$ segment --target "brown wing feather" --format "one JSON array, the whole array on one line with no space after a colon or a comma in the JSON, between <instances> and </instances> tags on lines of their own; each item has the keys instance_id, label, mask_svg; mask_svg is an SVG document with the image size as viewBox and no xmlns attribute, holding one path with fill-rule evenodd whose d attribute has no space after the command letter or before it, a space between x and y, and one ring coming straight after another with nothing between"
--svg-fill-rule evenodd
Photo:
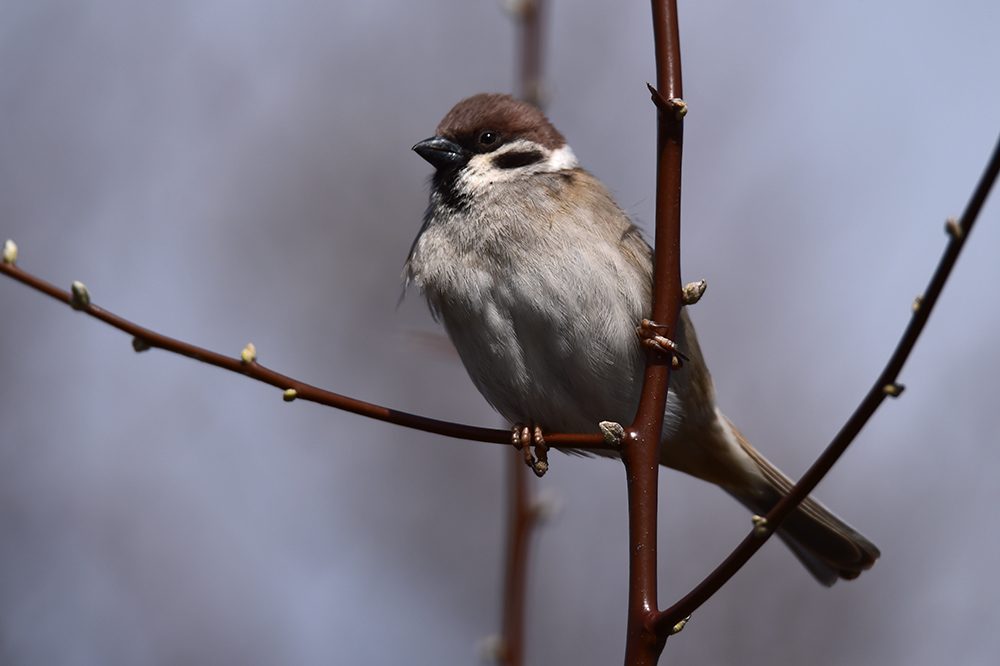
<instances>
[{"instance_id":1,"label":"brown wing feather","mask_svg":"<svg viewBox=\"0 0 1000 666\"><path fill-rule=\"evenodd\" d=\"M872 566L880 555L879 548L811 497L807 497L783 523L778 533L816 577L826 585L832 585L838 578L853 579ZM770 487L763 495L729 491L755 513L763 515L791 490L793 483L756 450L733 425L729 424L741 447L759 468Z\"/></svg>"}]
</instances>

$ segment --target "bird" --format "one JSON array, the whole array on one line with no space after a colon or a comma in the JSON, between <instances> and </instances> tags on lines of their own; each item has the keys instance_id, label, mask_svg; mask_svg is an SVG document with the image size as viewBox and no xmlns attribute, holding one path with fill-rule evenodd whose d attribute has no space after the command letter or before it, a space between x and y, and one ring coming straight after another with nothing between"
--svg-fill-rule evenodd
<instances>
[{"instance_id":1,"label":"bird","mask_svg":"<svg viewBox=\"0 0 1000 666\"><path fill-rule=\"evenodd\" d=\"M444 116L432 137L417 143L412 149L434 167L427 210L403 268L404 291L414 284L448 334L475 386L497 411L517 428L529 423L538 432L595 433L603 420L629 425L638 410L646 354L636 326L652 315L653 250L601 181L581 167L567 141L538 108L507 94L481 93L462 100ZM670 375L659 463L719 486L755 514L763 515L792 488L793 482L758 452L717 406L714 387L686 307L670 340L685 360ZM817 580L828 587L840 579L853 579L873 566L881 551L869 540L809 496L784 521L776 533Z\"/></svg>"}]
</instances>

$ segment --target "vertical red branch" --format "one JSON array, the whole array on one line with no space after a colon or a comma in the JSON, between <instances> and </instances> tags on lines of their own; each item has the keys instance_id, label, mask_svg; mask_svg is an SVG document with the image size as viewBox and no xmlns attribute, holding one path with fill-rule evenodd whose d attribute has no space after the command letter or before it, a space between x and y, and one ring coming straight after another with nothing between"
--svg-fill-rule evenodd
<instances>
[{"instance_id":1,"label":"vertical red branch","mask_svg":"<svg viewBox=\"0 0 1000 666\"><path fill-rule=\"evenodd\" d=\"M655 622L658 615L656 546L657 534L657 503L660 442L670 367L670 357L651 349L648 353L642 396L635 422L625 433L622 452L628 482L630 575L625 665L632 666L656 664L668 634L656 631ZM676 330L681 304L680 259L680 208L683 119L679 34L675 0L653 0L652 4L657 70L657 89L652 91L658 112L657 135L657 185L653 319L666 328L667 336L672 336Z\"/></svg>"}]
</instances>

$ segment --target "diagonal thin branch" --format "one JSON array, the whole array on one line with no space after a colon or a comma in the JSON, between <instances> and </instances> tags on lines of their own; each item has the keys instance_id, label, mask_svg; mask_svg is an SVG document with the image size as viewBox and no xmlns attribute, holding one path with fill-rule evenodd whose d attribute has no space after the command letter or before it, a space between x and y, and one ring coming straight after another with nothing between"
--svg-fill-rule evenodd
<instances>
[{"instance_id":1,"label":"diagonal thin branch","mask_svg":"<svg viewBox=\"0 0 1000 666\"><path fill-rule=\"evenodd\" d=\"M665 632L693 612L725 584L762 545L777 528L781 522L815 487L849 446L886 397L899 395L903 387L897 383L897 377L924 327L988 195L1000 172L1000 139L999 139L960 221L949 219L946 227L950 240L924 294L915 301L913 314L891 358L859 406L831 443L786 496L767 514L763 528L755 528L719 567L687 595L670 608L664 611L656 621L657 633Z\"/></svg>"}]
</instances>

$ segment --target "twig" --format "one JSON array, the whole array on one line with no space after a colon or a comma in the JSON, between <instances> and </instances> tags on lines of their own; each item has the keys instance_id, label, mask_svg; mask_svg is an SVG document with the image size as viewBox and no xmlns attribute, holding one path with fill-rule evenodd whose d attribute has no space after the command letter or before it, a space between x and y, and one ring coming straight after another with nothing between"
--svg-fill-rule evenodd
<instances>
[{"instance_id":1,"label":"twig","mask_svg":"<svg viewBox=\"0 0 1000 666\"><path fill-rule=\"evenodd\" d=\"M301 399L402 426L455 438L506 445L510 445L510 431L465 425L424 417L362 401L322 389L271 370L254 361L246 362L239 358L227 356L196 346L143 327L110 312L90 302L84 303L78 295L76 285L73 293L58 288L34 276L12 263L0 262L0 272L28 286L128 334L133 336L133 347L140 352L152 348L158 348L241 374L283 390L285 401ZM555 446L566 446L590 449L610 449L601 435L546 434L546 441Z\"/></svg>"}]
</instances>

